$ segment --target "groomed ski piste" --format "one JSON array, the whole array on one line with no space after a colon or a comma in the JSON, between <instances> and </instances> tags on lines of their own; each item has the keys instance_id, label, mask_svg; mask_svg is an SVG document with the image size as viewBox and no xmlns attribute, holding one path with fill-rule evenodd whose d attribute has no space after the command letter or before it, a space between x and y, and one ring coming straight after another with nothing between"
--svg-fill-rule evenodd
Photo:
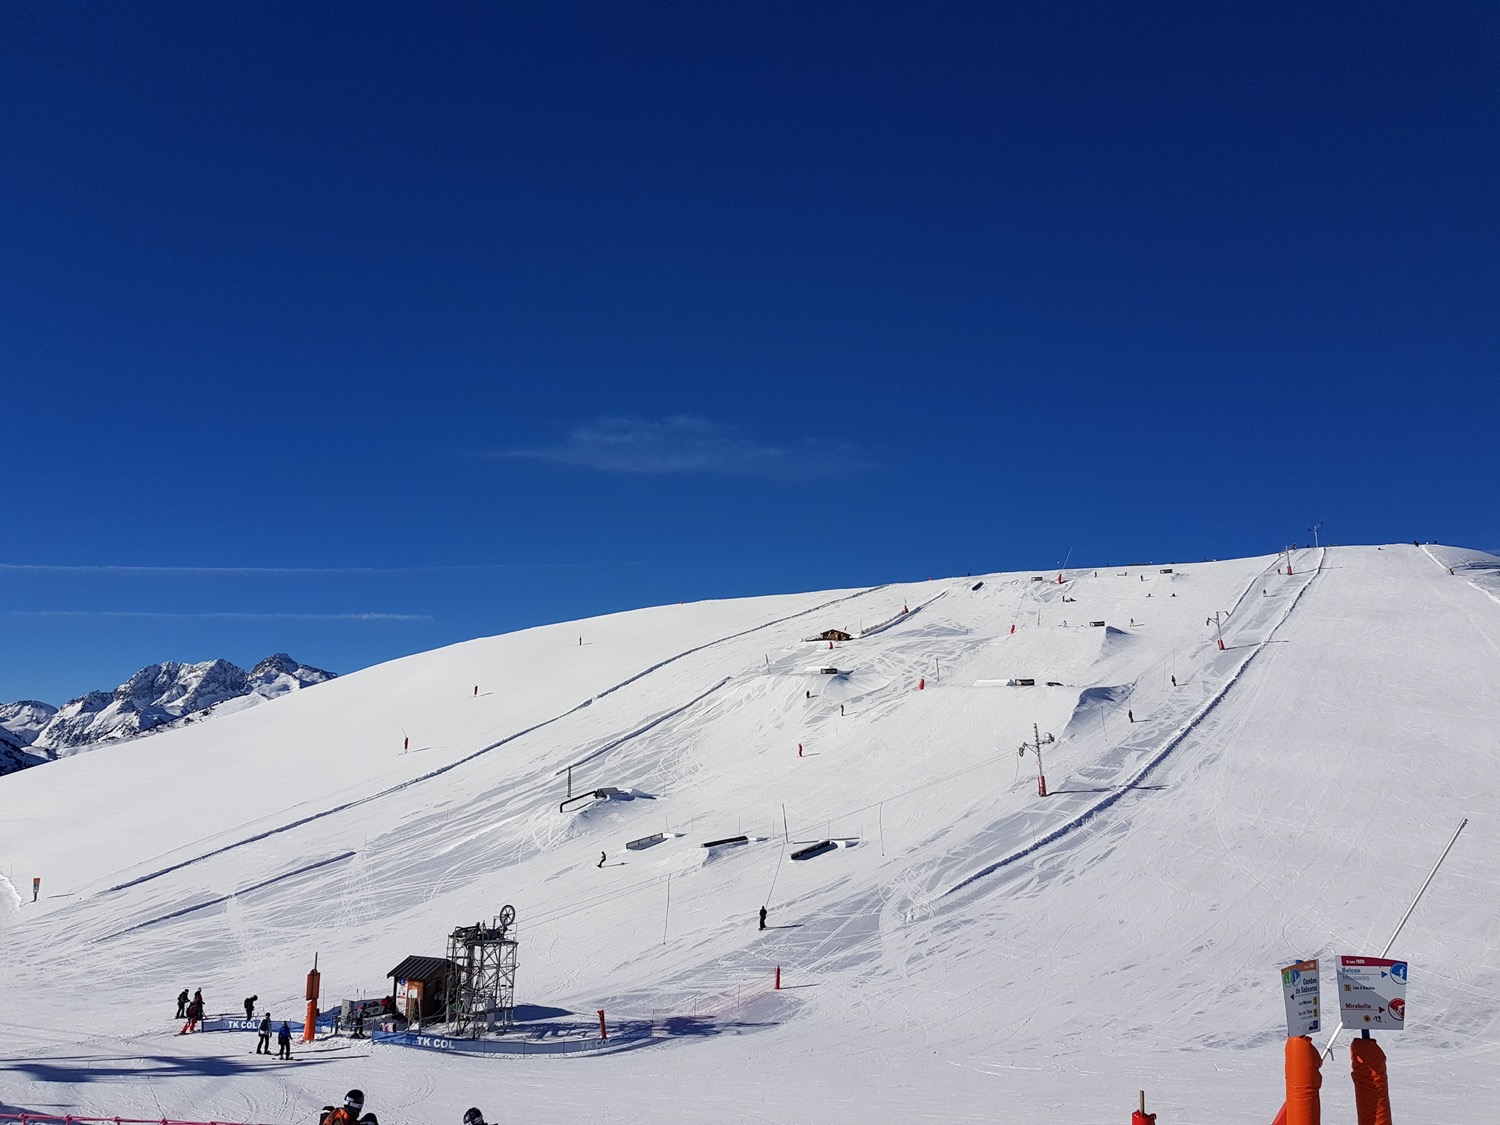
<instances>
[{"instance_id":1,"label":"groomed ski piste","mask_svg":"<svg viewBox=\"0 0 1500 1125\"><path fill-rule=\"evenodd\" d=\"M1161 1125L1268 1125L1281 1103L1285 1026L1278 969L1296 959L1379 953L1461 819L1470 820L1391 951L1411 964L1406 1030L1383 1036L1397 1120L1463 1124L1500 1118L1500 559L1470 550L1408 543L1309 550L1249 559L963 576L859 589L658 607L472 641L353 673L261 707L0 777L0 1112L305 1124L355 1086L383 1125L456 1125L471 1104L495 1122L898 1124L928 1120L1084 1125L1125 1122L1142 1088ZM292 1063L256 1055L249 1030L178 1035L174 996L201 987L210 1013L237 1014L251 993L276 1021L302 1019L304 977L317 954L324 1004L388 993L386 973L410 954L443 957L451 929L490 920L508 903L516 909L518 1042L584 1042L600 1008L620 1030L614 1049L469 1057L338 1037L294 1046ZM1323 1120L1354 1122L1345 1038L1323 1070ZM1039 797L1033 731L1040 733L1048 796ZM1322 991L1329 1027L1337 1019L1331 965ZM571 766L573 794L608 791L562 810ZM804 640L828 628L854 634L842 643ZM834 846L799 861L791 853L825 840Z\"/></svg>"}]
</instances>

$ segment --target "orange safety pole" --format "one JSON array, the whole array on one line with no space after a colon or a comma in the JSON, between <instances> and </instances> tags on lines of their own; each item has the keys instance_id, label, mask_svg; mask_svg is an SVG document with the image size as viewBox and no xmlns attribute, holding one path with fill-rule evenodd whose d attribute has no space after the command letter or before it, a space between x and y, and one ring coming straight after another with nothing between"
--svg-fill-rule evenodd
<instances>
[{"instance_id":1,"label":"orange safety pole","mask_svg":"<svg viewBox=\"0 0 1500 1125\"><path fill-rule=\"evenodd\" d=\"M605 1017L605 1010L601 1009L596 1012L599 1020L600 1034L601 1040L607 1040L607 1033Z\"/></svg>"},{"instance_id":2,"label":"orange safety pole","mask_svg":"<svg viewBox=\"0 0 1500 1125\"><path fill-rule=\"evenodd\" d=\"M316 969L317 958L315 953L315 968L308 973L306 991L307 1004L302 1041L307 1042L314 1041L316 1033L316 1022L318 1011L318 999L320 991L320 972Z\"/></svg>"},{"instance_id":3,"label":"orange safety pole","mask_svg":"<svg viewBox=\"0 0 1500 1125\"><path fill-rule=\"evenodd\" d=\"M1385 1056L1376 1039L1360 1037L1351 1040L1350 1045L1352 1076L1354 1086L1358 1125L1392 1125Z\"/></svg>"},{"instance_id":4,"label":"orange safety pole","mask_svg":"<svg viewBox=\"0 0 1500 1125\"><path fill-rule=\"evenodd\" d=\"M1285 1050L1285 1071L1286 1103L1284 1107L1286 1125L1321 1125L1320 1118L1321 1055L1308 1036L1294 1036L1287 1039Z\"/></svg>"}]
</instances>

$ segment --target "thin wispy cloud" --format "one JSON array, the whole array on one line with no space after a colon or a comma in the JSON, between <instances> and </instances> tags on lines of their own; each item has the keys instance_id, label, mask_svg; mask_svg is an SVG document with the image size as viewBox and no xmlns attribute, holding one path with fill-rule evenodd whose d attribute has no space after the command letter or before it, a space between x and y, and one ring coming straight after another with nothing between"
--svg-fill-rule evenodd
<instances>
[{"instance_id":1,"label":"thin wispy cloud","mask_svg":"<svg viewBox=\"0 0 1500 1125\"><path fill-rule=\"evenodd\" d=\"M744 435L740 430L691 415L677 415L656 421L625 417L604 417L573 429L558 446L502 451L488 456L553 462L608 472L648 475L681 474L714 474L782 480L851 475L872 468L847 443L808 440L786 445L769 444Z\"/></svg>"},{"instance_id":2,"label":"thin wispy cloud","mask_svg":"<svg viewBox=\"0 0 1500 1125\"><path fill-rule=\"evenodd\" d=\"M432 615L375 612L349 613L259 612L215 611L189 612L112 610L0 610L0 615L14 617L141 618L190 619L281 620L372 622L421 622L434 620Z\"/></svg>"},{"instance_id":3,"label":"thin wispy cloud","mask_svg":"<svg viewBox=\"0 0 1500 1125\"><path fill-rule=\"evenodd\" d=\"M558 563L495 563L377 567L215 566L164 565L72 564L0 563L0 573L35 573L164 576L199 576L390 575L581 567L597 564L562 562Z\"/></svg>"}]
</instances>

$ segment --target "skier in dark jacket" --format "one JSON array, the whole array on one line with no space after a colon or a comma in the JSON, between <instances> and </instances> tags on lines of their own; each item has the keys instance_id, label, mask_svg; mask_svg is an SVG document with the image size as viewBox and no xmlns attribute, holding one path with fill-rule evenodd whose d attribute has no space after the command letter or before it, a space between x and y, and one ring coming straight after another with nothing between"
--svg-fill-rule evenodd
<instances>
[{"instance_id":1,"label":"skier in dark jacket","mask_svg":"<svg viewBox=\"0 0 1500 1125\"><path fill-rule=\"evenodd\" d=\"M270 1056L271 1020L268 1012L264 1015L259 1027L259 1033L256 1053L264 1053Z\"/></svg>"},{"instance_id":2,"label":"skier in dark jacket","mask_svg":"<svg viewBox=\"0 0 1500 1125\"><path fill-rule=\"evenodd\" d=\"M186 1019L186 1007L189 1001L189 994L188 990L184 988L179 994L177 998L177 1010L175 1018L182 1019Z\"/></svg>"},{"instance_id":3,"label":"skier in dark jacket","mask_svg":"<svg viewBox=\"0 0 1500 1125\"><path fill-rule=\"evenodd\" d=\"M463 1117L463 1125L486 1125L482 1112L476 1107L471 1107L465 1113Z\"/></svg>"},{"instance_id":4,"label":"skier in dark jacket","mask_svg":"<svg viewBox=\"0 0 1500 1125\"><path fill-rule=\"evenodd\" d=\"M258 995L253 995L244 999L245 1017L247 1021L253 1019L253 1011L255 1003L258 999Z\"/></svg>"},{"instance_id":5,"label":"skier in dark jacket","mask_svg":"<svg viewBox=\"0 0 1500 1125\"><path fill-rule=\"evenodd\" d=\"M277 1035L279 1051L277 1058L291 1060L291 1034L288 1022L283 1021Z\"/></svg>"}]
</instances>

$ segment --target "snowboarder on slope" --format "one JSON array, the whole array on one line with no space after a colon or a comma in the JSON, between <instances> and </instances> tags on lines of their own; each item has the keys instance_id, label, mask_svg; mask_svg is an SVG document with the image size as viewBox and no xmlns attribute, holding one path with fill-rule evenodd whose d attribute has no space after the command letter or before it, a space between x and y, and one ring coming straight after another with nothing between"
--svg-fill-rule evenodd
<instances>
[{"instance_id":1,"label":"snowboarder on slope","mask_svg":"<svg viewBox=\"0 0 1500 1125\"><path fill-rule=\"evenodd\" d=\"M288 1022L283 1021L277 1034L279 1052L278 1059L291 1060L291 1034Z\"/></svg>"},{"instance_id":2,"label":"snowboarder on slope","mask_svg":"<svg viewBox=\"0 0 1500 1125\"><path fill-rule=\"evenodd\" d=\"M256 1052L270 1055L271 1019L267 1011L260 1024Z\"/></svg>"},{"instance_id":3,"label":"snowboarder on slope","mask_svg":"<svg viewBox=\"0 0 1500 1125\"><path fill-rule=\"evenodd\" d=\"M605 864L607 857L606 852L602 851L597 865L598 868L602 868Z\"/></svg>"}]
</instances>

